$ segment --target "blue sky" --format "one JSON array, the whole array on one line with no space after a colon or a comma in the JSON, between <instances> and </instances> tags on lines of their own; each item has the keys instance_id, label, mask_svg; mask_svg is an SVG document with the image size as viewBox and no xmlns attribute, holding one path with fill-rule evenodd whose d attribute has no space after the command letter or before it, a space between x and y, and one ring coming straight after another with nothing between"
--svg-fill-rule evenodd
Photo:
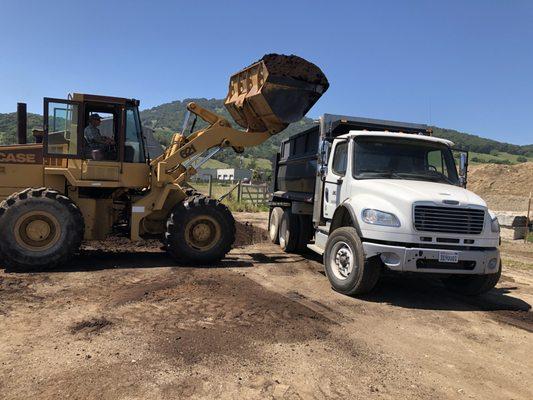
<instances>
[{"instance_id":1,"label":"blue sky","mask_svg":"<svg viewBox=\"0 0 533 400\"><path fill-rule=\"evenodd\" d=\"M0 112L14 112L17 101L26 101L31 112L42 112L42 96L65 98L70 91L140 98L142 109L189 97L225 97L229 75L270 52L301 55L322 67L331 82L330 89L308 115L314 118L324 112L434 124L517 144L533 143L533 3L527 0L489 1L276 1L127 1L49 1L0 0Z\"/></svg>"}]
</instances>

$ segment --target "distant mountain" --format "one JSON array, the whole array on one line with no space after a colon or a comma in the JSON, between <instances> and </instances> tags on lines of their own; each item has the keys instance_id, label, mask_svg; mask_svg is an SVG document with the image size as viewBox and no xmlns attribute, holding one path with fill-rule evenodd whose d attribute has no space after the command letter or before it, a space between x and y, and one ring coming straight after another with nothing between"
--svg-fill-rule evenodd
<instances>
[{"instance_id":1,"label":"distant mountain","mask_svg":"<svg viewBox=\"0 0 533 400\"><path fill-rule=\"evenodd\" d=\"M460 148L474 152L472 159L479 162L492 162L513 163L533 157L533 144L521 146L484 138L475 135L448 129L433 127L434 136L450 139ZM181 131L186 111L186 105L192 100L201 106L225 117L230 121L232 120L221 99L215 99L195 98L163 104L140 112L143 125L154 130L156 139L164 145L169 143L174 132ZM289 136L313 126L314 122L310 118L305 118L300 121L291 125L282 133L274 136L264 143L257 147L246 149L242 156L230 150L219 153L215 158L220 161L232 166L257 166L257 168L265 168L278 150L280 142ZM16 142L16 112L7 114L0 114L0 144L11 144ZM42 116L35 114L28 114L28 137L31 138L31 129L42 126ZM205 123L199 119L194 129L205 127Z\"/></svg>"}]
</instances>

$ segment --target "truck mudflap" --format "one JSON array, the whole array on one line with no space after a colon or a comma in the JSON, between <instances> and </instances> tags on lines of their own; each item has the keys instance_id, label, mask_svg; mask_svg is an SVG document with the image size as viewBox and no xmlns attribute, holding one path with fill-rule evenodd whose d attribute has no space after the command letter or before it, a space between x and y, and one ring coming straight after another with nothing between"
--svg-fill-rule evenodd
<instances>
[{"instance_id":1,"label":"truck mudflap","mask_svg":"<svg viewBox=\"0 0 533 400\"><path fill-rule=\"evenodd\" d=\"M497 272L500 261L500 256L499 249L495 248L491 248L475 250L455 250L423 248L411 248L367 242L363 242L365 258L379 256L384 264L391 270L405 272L417 272L451 274L493 274Z\"/></svg>"}]
</instances>

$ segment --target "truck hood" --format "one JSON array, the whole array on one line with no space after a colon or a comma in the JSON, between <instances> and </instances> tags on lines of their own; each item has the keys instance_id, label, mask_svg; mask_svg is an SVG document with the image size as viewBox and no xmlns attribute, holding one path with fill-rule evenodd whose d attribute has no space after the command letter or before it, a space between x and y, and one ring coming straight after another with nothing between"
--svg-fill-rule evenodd
<instances>
[{"instance_id":1,"label":"truck hood","mask_svg":"<svg viewBox=\"0 0 533 400\"><path fill-rule=\"evenodd\" d=\"M474 205L486 207L486 203L478 196L474 193L461 187L442 183L413 180L385 179L369 179L367 180L360 180L358 186L365 187L365 191L373 194L379 197L390 200L394 203L399 202L406 203L421 202L433 202L442 204L444 200L458 201L461 206Z\"/></svg>"}]
</instances>

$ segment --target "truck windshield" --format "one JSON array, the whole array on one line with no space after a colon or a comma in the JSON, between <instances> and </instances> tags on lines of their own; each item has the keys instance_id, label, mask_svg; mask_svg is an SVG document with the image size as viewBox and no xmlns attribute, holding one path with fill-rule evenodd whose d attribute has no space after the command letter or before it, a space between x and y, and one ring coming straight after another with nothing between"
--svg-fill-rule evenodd
<instances>
[{"instance_id":1,"label":"truck windshield","mask_svg":"<svg viewBox=\"0 0 533 400\"><path fill-rule=\"evenodd\" d=\"M428 141L377 137L369 138L356 138L355 144L353 170L354 177L358 179L402 179L431 181L459 185L459 181L453 156L449 147L443 144Z\"/></svg>"}]
</instances>

